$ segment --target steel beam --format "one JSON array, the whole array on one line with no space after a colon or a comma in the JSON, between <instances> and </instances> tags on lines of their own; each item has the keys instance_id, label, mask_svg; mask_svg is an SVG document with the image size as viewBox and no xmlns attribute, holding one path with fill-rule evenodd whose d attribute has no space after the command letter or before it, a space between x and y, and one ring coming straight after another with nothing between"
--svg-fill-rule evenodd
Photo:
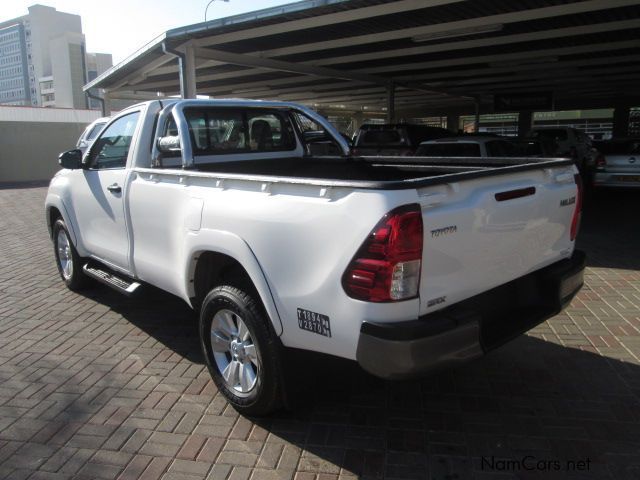
<instances>
[{"instance_id":1,"label":"steel beam","mask_svg":"<svg viewBox=\"0 0 640 480\"><path fill-rule=\"evenodd\" d=\"M462 57L435 61L414 62L402 64L391 64L379 67L358 69L357 73L375 74L384 73L393 73L404 70L415 70L494 62L526 62L532 58L531 51L527 50L506 54L498 54ZM540 50L536 50L535 56L540 58L544 57L564 55L571 55L583 53L591 53L607 51L616 51L622 49L627 49L640 48L640 39L609 42L596 41L592 44L557 48L551 48Z\"/></svg>"},{"instance_id":2,"label":"steel beam","mask_svg":"<svg viewBox=\"0 0 640 480\"><path fill-rule=\"evenodd\" d=\"M329 25L333 25L410 11L440 6L459 2L461 0L402 0L377 5L347 10L339 12L297 20L288 21L251 29L251 38L257 38ZM217 45L246 39L246 29L235 32L215 35L198 41L199 46Z\"/></svg>"},{"instance_id":3,"label":"steel beam","mask_svg":"<svg viewBox=\"0 0 640 480\"><path fill-rule=\"evenodd\" d=\"M241 54L232 53L219 50L200 48L195 48L195 56L199 58L204 58L224 62L230 64L249 67L254 67L283 72L296 73L313 76L354 81L359 81L376 85L381 85L387 87L393 82L389 79L351 71L346 71L284 61ZM427 88L421 85L410 82L404 82L397 85L415 90L430 93L437 93L443 95L449 95L448 92L436 89Z\"/></svg>"},{"instance_id":4,"label":"steel beam","mask_svg":"<svg viewBox=\"0 0 640 480\"><path fill-rule=\"evenodd\" d=\"M372 52L319 59L302 63L310 63L320 66L332 66L347 63L374 61L390 58L394 58L470 49L535 41L615 31L640 28L640 19L627 20L585 25L574 27L552 29L512 35L492 36L487 38L441 43L433 45L424 45L408 48L385 50L377 50ZM262 51L261 55L272 56L270 51Z\"/></svg>"},{"instance_id":5,"label":"steel beam","mask_svg":"<svg viewBox=\"0 0 640 480\"><path fill-rule=\"evenodd\" d=\"M271 57L304 53L319 50L326 50L372 43L376 43L435 33L445 33L452 30L500 24L504 24L549 18L628 6L637 5L637 0L587 0L572 3L524 10L502 14L485 16L450 22L362 35L345 37L339 39L305 43L293 46L267 50L262 53ZM200 46L211 45L223 43L215 37L199 42Z\"/></svg>"}]
</instances>

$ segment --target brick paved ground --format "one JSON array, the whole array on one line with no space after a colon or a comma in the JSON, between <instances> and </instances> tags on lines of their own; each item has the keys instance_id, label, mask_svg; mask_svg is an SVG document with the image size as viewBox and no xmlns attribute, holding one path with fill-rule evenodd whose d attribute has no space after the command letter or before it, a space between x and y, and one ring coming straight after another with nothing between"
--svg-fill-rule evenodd
<instances>
[{"instance_id":1,"label":"brick paved ground","mask_svg":"<svg viewBox=\"0 0 640 480\"><path fill-rule=\"evenodd\" d=\"M569 309L511 344L470 365L417 382L387 383L367 376L349 363L323 359L292 359L312 373L313 382L299 384L295 411L256 421L238 416L215 390L198 351L195 318L179 301L155 291L130 300L99 286L80 296L66 290L58 277L43 219L44 188L0 189L0 479L132 479L197 479L201 478L325 480L358 476L373 478L496 479L516 478L504 472L505 462L529 456L529 467L546 460L552 472L519 472L517 478L640 479L640 222L638 193L615 194L592 201L585 216L581 243L590 255L587 285ZM588 472L566 473L567 461L588 461ZM495 459L494 471L480 459Z\"/></svg>"}]
</instances>

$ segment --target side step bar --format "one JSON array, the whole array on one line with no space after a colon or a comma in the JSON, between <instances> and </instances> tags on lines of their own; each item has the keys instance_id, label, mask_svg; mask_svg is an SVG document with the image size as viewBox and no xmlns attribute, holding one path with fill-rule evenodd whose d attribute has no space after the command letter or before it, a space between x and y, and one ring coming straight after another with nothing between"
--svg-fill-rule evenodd
<instances>
[{"instance_id":1,"label":"side step bar","mask_svg":"<svg viewBox=\"0 0 640 480\"><path fill-rule=\"evenodd\" d=\"M114 273L90 264L84 264L83 269L84 273L88 276L106 285L127 296L132 296L141 285L140 283L118 276Z\"/></svg>"}]
</instances>

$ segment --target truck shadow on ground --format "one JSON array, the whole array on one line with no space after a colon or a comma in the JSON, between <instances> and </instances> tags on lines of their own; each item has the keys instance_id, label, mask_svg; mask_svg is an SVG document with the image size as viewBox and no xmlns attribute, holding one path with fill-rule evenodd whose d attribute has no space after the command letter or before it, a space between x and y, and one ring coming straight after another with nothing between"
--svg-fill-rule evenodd
<instances>
[{"instance_id":1,"label":"truck shadow on ground","mask_svg":"<svg viewBox=\"0 0 640 480\"><path fill-rule=\"evenodd\" d=\"M602 189L587 193L582 216L581 228L578 237L577 246L587 252L587 266L610 268L617 268L633 270L640 270L640 216L637 211L640 204L640 189L613 190Z\"/></svg>"},{"instance_id":2,"label":"truck shadow on ground","mask_svg":"<svg viewBox=\"0 0 640 480\"><path fill-rule=\"evenodd\" d=\"M522 467L506 471L498 466L490 467L491 458L519 460L530 454L537 460L559 461L563 470L569 461L589 461L589 470L575 471L598 478L638 478L640 440L640 367L635 365L527 336L523 336L477 361L418 380L405 382L389 382L370 377L352 362L298 352L292 355L289 370L292 390L291 409L257 422L272 433L300 446L310 453L307 463L328 461L354 474L367 477L463 479L482 473L530 474ZM558 478L567 478L568 470L564 470Z\"/></svg>"},{"instance_id":3,"label":"truck shadow on ground","mask_svg":"<svg viewBox=\"0 0 640 480\"><path fill-rule=\"evenodd\" d=\"M84 296L106 306L159 342L193 363L204 364L204 359L199 347L198 336L198 315L184 301L157 288L147 285L142 288L140 293L130 299L105 286L95 283L92 287L82 292Z\"/></svg>"},{"instance_id":4,"label":"truck shadow on ground","mask_svg":"<svg viewBox=\"0 0 640 480\"><path fill-rule=\"evenodd\" d=\"M623 479L640 478L640 366L525 335L474 362L414 381L388 382L368 375L352 361L295 350L286 351L285 365L289 390L288 408L268 417L249 419L270 433L267 441L285 441L303 450L297 469L337 474L350 473L365 478L465 479L492 473L539 479L555 474L557 478L608 478ZM173 351L197 364L204 363L199 346L196 316L180 300L153 289L146 292L142 298L126 299L102 287L89 292L89 296L108 306ZM588 469L570 471L567 462L588 462ZM533 471L525 470L524 458L535 466Z\"/></svg>"}]
</instances>

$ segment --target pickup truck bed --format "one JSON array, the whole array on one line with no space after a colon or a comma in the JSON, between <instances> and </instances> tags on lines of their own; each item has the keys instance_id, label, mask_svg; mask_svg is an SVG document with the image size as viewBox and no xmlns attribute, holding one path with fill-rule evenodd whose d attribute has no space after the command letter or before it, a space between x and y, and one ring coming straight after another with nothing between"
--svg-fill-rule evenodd
<instances>
[{"instance_id":1,"label":"pickup truck bed","mask_svg":"<svg viewBox=\"0 0 640 480\"><path fill-rule=\"evenodd\" d=\"M322 180L329 184L336 184L361 188L382 189L412 188L486 176L503 175L514 172L539 169L544 165L551 167L571 164L571 160L555 159L510 158L483 159L471 158L435 158L397 157L331 157L307 158L286 158L250 161L221 162L198 164L195 171L214 173L233 174L238 178L250 178L254 176L272 176L282 180L286 178L309 179L312 184L316 180Z\"/></svg>"}]
</instances>

